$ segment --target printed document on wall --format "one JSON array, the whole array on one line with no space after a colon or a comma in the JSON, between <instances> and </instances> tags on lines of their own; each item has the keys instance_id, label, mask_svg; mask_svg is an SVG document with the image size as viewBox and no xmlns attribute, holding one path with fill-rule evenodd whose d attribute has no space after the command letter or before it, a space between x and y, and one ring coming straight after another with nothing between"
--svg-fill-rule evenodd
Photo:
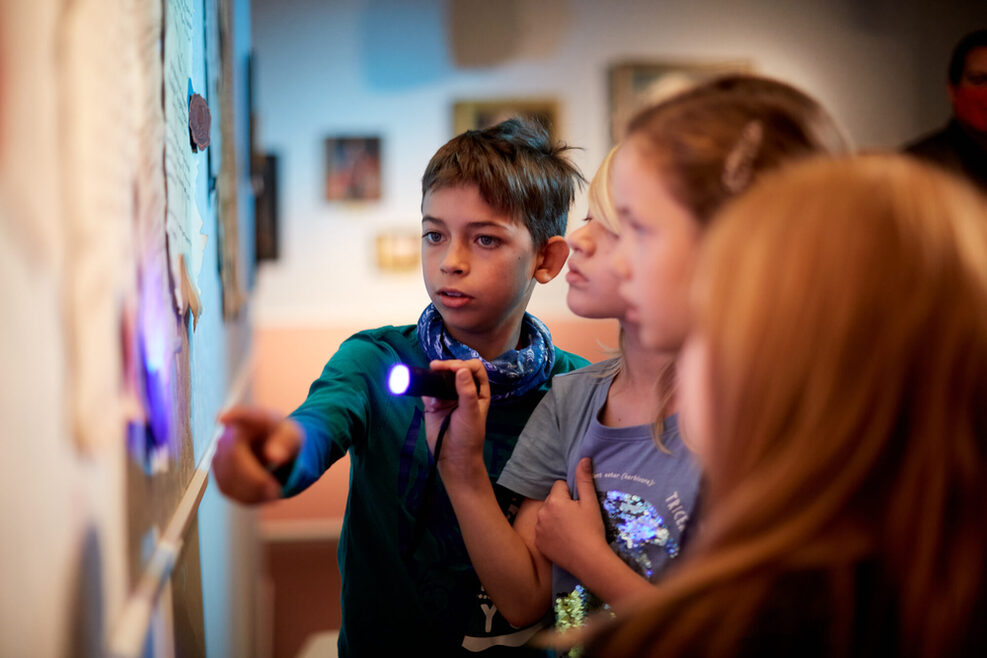
<instances>
[{"instance_id":1,"label":"printed document on wall","mask_svg":"<svg viewBox=\"0 0 987 658\"><path fill-rule=\"evenodd\" d=\"M164 57L164 110L166 127L165 162L167 209L166 219L170 260L173 277L175 303L180 313L191 310L196 321L200 312L201 294L198 283L207 237L201 233L202 223L194 198L200 156L192 150L188 129L191 67L192 61L193 10L190 0L173 0L165 4Z\"/></svg>"}]
</instances>

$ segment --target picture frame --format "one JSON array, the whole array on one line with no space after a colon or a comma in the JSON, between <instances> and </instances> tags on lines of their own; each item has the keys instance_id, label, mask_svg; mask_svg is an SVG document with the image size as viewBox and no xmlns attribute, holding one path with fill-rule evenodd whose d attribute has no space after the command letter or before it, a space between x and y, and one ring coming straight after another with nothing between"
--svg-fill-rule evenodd
<instances>
[{"instance_id":1,"label":"picture frame","mask_svg":"<svg viewBox=\"0 0 987 658\"><path fill-rule=\"evenodd\" d=\"M610 95L610 128L612 144L616 144L622 137L630 120L637 112L695 84L717 76L732 73L751 73L754 69L750 60L738 59L715 61L679 60L645 61L624 61L613 64L608 71Z\"/></svg>"},{"instance_id":2,"label":"picture frame","mask_svg":"<svg viewBox=\"0 0 987 658\"><path fill-rule=\"evenodd\" d=\"M278 156L274 154L260 154L255 159L259 164L254 165L258 168L252 177L254 185L255 229L255 262L278 260L280 253L280 230L278 186Z\"/></svg>"},{"instance_id":3,"label":"picture frame","mask_svg":"<svg viewBox=\"0 0 987 658\"><path fill-rule=\"evenodd\" d=\"M375 238L375 245L376 267L379 272L391 274L403 274L417 272L419 268L422 238L419 231L404 229L395 229L378 232Z\"/></svg>"},{"instance_id":4,"label":"picture frame","mask_svg":"<svg viewBox=\"0 0 987 658\"><path fill-rule=\"evenodd\" d=\"M560 103L554 98L503 98L499 99L461 100L453 103L453 134L458 135L470 129L485 129L512 117L518 116L533 119L546 127L553 141L557 138L560 112Z\"/></svg>"},{"instance_id":5,"label":"picture frame","mask_svg":"<svg viewBox=\"0 0 987 658\"><path fill-rule=\"evenodd\" d=\"M332 201L356 201L377 200L381 199L381 139L377 136L335 136L324 139L326 169L325 174L325 199Z\"/></svg>"}]
</instances>

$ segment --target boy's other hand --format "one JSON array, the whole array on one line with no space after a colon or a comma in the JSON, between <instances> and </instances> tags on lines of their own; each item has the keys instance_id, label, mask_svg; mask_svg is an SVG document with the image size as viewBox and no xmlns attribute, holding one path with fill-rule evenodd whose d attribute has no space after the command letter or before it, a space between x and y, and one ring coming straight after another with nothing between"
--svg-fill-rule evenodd
<instances>
[{"instance_id":1,"label":"boy's other hand","mask_svg":"<svg viewBox=\"0 0 987 658\"><path fill-rule=\"evenodd\" d=\"M466 360L431 361L430 366L431 370L448 370L456 372L456 385L458 400L450 401L424 396L423 400L425 408L426 436L429 448L434 453L440 427L444 419L451 414L449 425L443 440L438 463L445 481L459 477L470 478L478 475L474 471L482 470L485 475L486 469L483 463L483 445L485 437L485 423L490 404L490 387L486 371L480 359Z\"/></svg>"},{"instance_id":2,"label":"boy's other hand","mask_svg":"<svg viewBox=\"0 0 987 658\"><path fill-rule=\"evenodd\" d=\"M296 423L270 411L248 406L235 406L222 413L217 420L227 426L218 442L212 465L213 474L221 491L230 498L246 504L254 504L275 500L281 497L281 483L272 475L272 471L291 462L297 455L301 447L303 436L301 429Z\"/></svg>"},{"instance_id":3,"label":"boy's other hand","mask_svg":"<svg viewBox=\"0 0 987 658\"><path fill-rule=\"evenodd\" d=\"M535 530L535 545L546 558L573 573L578 573L582 562L592 562L593 551L608 551L604 525L594 481L591 458L583 457L578 464L575 480L579 499L572 499L565 481L557 480L538 512Z\"/></svg>"}]
</instances>

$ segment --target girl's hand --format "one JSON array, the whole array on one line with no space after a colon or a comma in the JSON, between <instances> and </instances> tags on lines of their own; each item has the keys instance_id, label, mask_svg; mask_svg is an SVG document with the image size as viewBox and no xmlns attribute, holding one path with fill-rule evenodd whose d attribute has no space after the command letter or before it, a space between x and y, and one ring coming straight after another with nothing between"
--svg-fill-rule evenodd
<instances>
[{"instance_id":1,"label":"girl's hand","mask_svg":"<svg viewBox=\"0 0 987 658\"><path fill-rule=\"evenodd\" d=\"M586 457L581 459L577 467L576 482L579 500L571 499L565 481L556 481L538 513L535 531L535 546L546 558L577 576L584 564L592 564L597 551L611 552L606 540L605 529L594 483L591 459Z\"/></svg>"},{"instance_id":2,"label":"girl's hand","mask_svg":"<svg viewBox=\"0 0 987 658\"><path fill-rule=\"evenodd\" d=\"M486 477L486 468L483 462L483 446L485 438L485 425L490 403L490 387L486 371L480 359L466 360L431 361L430 366L431 370L450 370L456 373L456 388L459 398L453 401L424 397L426 436L429 448L434 453L440 427L446 417L451 415L438 458L438 466L446 484L454 484L459 479L469 479L477 477L481 473Z\"/></svg>"}]
</instances>

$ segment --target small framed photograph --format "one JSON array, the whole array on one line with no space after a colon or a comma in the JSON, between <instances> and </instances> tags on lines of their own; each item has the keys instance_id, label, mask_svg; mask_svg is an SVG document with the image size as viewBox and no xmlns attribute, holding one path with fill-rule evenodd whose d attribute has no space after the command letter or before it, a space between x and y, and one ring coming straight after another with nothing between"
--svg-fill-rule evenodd
<instances>
[{"instance_id":1,"label":"small framed photograph","mask_svg":"<svg viewBox=\"0 0 987 658\"><path fill-rule=\"evenodd\" d=\"M612 142L616 144L622 137L630 120L637 112L695 84L723 74L753 72L751 62L744 60L710 61L682 61L670 60L653 62L621 62L609 67L610 98L610 125Z\"/></svg>"},{"instance_id":2,"label":"small framed photograph","mask_svg":"<svg viewBox=\"0 0 987 658\"><path fill-rule=\"evenodd\" d=\"M257 262L268 260L277 260L279 256L279 237L278 158L276 154L256 154L251 166L255 171L252 177L254 189L255 224L255 258Z\"/></svg>"},{"instance_id":3,"label":"small framed photograph","mask_svg":"<svg viewBox=\"0 0 987 658\"><path fill-rule=\"evenodd\" d=\"M381 138L373 136L340 136L325 138L326 173L325 188L326 198L331 201L366 200L379 200L381 196Z\"/></svg>"},{"instance_id":4,"label":"small framed photograph","mask_svg":"<svg viewBox=\"0 0 987 658\"><path fill-rule=\"evenodd\" d=\"M456 101L453 106L453 132L455 136L471 129L485 129L512 117L519 116L535 120L546 127L553 140L558 137L559 103L553 99L526 98L528 99L493 99Z\"/></svg>"},{"instance_id":5,"label":"small framed photograph","mask_svg":"<svg viewBox=\"0 0 987 658\"><path fill-rule=\"evenodd\" d=\"M397 229L378 233L375 239L376 264L379 272L395 274L416 272L419 267L422 237L419 231L404 229Z\"/></svg>"}]
</instances>

